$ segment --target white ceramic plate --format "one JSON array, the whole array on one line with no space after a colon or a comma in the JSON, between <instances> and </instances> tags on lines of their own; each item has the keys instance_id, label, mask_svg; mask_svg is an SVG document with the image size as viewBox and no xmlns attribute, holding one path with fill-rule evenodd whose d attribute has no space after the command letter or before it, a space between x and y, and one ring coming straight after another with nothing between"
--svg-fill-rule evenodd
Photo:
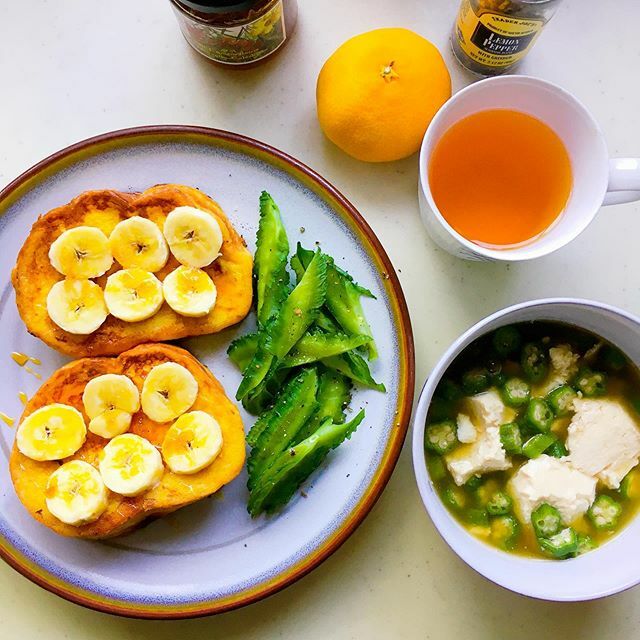
<instances>
[{"instance_id":1,"label":"white ceramic plate","mask_svg":"<svg viewBox=\"0 0 640 640\"><path fill-rule=\"evenodd\" d=\"M60 537L30 518L12 489L7 460L16 430L0 425L0 555L20 572L47 589L73 601L102 611L140 617L188 617L223 611L256 601L298 579L332 553L364 518L383 489L397 459L409 421L414 384L411 328L401 288L383 249L360 215L331 185L297 161L265 145L234 134L192 127L147 127L112 133L82 142L51 156L18 178L0 194L0 284L0 357L4 359L0 410L17 419L21 413L20 390L32 396L41 382L10 359L11 351L24 352L43 361L37 369L45 379L67 360L27 333L17 313L10 275L18 250L37 216L65 203L84 190L110 188L122 191L141 191L157 183L171 182L197 186L220 203L253 252L259 192L266 188L280 206L292 246L299 240L309 247L319 244L379 298L363 302L381 353L371 370L375 378L385 383L387 394L362 389L355 391L352 408L366 407L367 417L354 436L330 456L323 469L307 482L306 499L298 495L279 515L251 520L246 511L245 473L213 497L158 520L129 535L101 543ZM217 335L182 342L215 373L232 398L241 378L224 353L231 339L253 328L252 314L244 323ZM254 418L243 412L247 429Z\"/></svg>"}]
</instances>

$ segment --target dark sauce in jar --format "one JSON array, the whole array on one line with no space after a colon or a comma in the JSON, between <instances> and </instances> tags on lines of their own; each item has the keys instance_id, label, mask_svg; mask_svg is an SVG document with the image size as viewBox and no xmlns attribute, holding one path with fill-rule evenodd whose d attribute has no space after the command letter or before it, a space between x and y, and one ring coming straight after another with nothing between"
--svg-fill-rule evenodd
<instances>
[{"instance_id":1,"label":"dark sauce in jar","mask_svg":"<svg viewBox=\"0 0 640 640\"><path fill-rule=\"evenodd\" d=\"M185 39L197 51L215 63L229 67L244 68L255 66L280 50L293 33L297 18L297 0L170 0Z\"/></svg>"}]
</instances>

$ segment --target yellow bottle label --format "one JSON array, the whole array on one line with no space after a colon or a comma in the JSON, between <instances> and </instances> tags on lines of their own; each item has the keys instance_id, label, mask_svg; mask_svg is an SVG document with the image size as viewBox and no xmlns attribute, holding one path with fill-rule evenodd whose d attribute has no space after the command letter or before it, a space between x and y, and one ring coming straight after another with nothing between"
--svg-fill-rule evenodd
<instances>
[{"instance_id":1,"label":"yellow bottle label","mask_svg":"<svg viewBox=\"0 0 640 640\"><path fill-rule=\"evenodd\" d=\"M476 14L469 0L463 0L458 15L456 23L456 35L460 47L470 58L476 62L493 68L510 66L522 59L531 47L545 24L543 20L526 19L490 12Z\"/></svg>"}]
</instances>

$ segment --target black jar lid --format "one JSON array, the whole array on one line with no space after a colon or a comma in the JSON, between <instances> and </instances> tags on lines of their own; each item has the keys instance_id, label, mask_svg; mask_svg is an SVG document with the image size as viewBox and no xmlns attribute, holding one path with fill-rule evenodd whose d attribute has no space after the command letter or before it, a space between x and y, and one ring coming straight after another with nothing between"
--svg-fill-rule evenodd
<instances>
[{"instance_id":1,"label":"black jar lid","mask_svg":"<svg viewBox=\"0 0 640 640\"><path fill-rule=\"evenodd\" d=\"M180 0L180 3L198 12L207 14L226 13L232 13L245 11L249 10L259 3L259 0L199 0L195 1L191 0Z\"/></svg>"}]
</instances>

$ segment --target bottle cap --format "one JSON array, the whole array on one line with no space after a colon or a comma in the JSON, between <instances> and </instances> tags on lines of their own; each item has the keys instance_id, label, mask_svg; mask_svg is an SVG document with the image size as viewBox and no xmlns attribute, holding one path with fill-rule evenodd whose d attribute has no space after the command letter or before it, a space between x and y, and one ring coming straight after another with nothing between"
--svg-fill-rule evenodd
<instances>
[{"instance_id":1,"label":"bottle cap","mask_svg":"<svg viewBox=\"0 0 640 640\"><path fill-rule=\"evenodd\" d=\"M211 14L220 13L230 13L246 11L259 4L258 0L199 0L195 1L191 0L179 0L180 3L192 9L201 13L207 13Z\"/></svg>"}]
</instances>

